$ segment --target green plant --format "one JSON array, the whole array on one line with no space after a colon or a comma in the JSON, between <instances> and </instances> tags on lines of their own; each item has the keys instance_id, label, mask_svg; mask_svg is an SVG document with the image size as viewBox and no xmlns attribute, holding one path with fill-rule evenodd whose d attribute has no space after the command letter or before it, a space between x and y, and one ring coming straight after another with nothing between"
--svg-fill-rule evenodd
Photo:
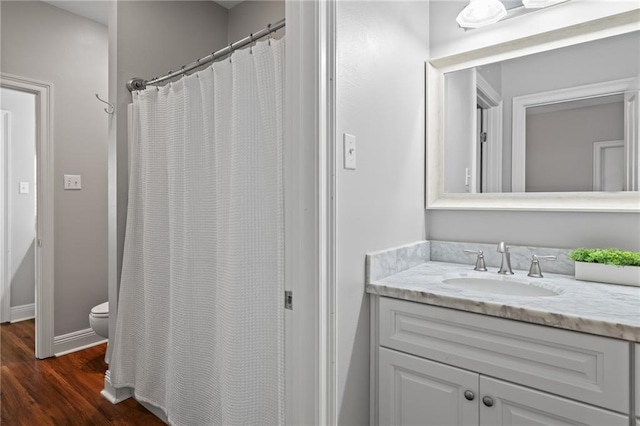
<instances>
[{"instance_id":1,"label":"green plant","mask_svg":"<svg viewBox=\"0 0 640 426\"><path fill-rule=\"evenodd\" d=\"M581 262L616 265L619 266L640 266L640 252L631 252L613 248L609 249L592 249L580 248L573 251L568 256L575 261Z\"/></svg>"}]
</instances>

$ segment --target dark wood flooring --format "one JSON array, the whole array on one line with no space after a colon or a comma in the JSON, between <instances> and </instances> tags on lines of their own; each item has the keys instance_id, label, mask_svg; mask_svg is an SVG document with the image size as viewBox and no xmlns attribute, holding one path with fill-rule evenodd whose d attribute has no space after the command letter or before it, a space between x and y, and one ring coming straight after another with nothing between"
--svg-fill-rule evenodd
<instances>
[{"instance_id":1,"label":"dark wood flooring","mask_svg":"<svg viewBox=\"0 0 640 426\"><path fill-rule=\"evenodd\" d=\"M104 373L107 368L104 358L106 348L105 344L59 357L40 360L35 359L34 320L0 325L0 371L0 405L1 417L0 424L4 426L23 425L27 426L54 425L68 426L75 425L164 425L161 421L131 398L116 405L110 403L100 395L103 385Z\"/></svg>"}]
</instances>

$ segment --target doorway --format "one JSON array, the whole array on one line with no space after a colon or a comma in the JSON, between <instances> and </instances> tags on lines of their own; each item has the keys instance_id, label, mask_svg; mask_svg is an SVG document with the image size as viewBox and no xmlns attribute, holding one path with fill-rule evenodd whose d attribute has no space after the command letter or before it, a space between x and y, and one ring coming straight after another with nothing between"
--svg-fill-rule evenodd
<instances>
[{"instance_id":1,"label":"doorway","mask_svg":"<svg viewBox=\"0 0 640 426\"><path fill-rule=\"evenodd\" d=\"M3 153L2 182L2 228L3 233L2 256L2 321L6 321L8 313L11 321L11 307L7 312L7 305L11 299L11 283L21 265L13 265L13 260L22 257L25 266L20 273L28 277L31 271L35 288L33 309L36 321L35 332L35 356L40 359L53 356L53 178L53 139L51 134L52 108L52 84L3 73L0 76L0 87L5 95L12 95L22 99L31 99L33 111L33 138L34 144L33 155L26 154L20 161L25 163L17 167L7 142L12 139L13 121L9 119L11 113L2 114ZM35 218L35 227L27 221L21 225L16 222L22 214L14 212L7 214L14 192L24 199L18 199L25 210L25 215ZM31 238L31 244L26 244L26 248L19 244L8 253L10 246L6 237L10 234L13 241L16 233L24 234L23 242ZM13 174L13 168L21 170L26 168L33 172L18 176ZM31 251L33 270L29 271L29 252ZM32 197L32 203L25 201Z\"/></svg>"},{"instance_id":2,"label":"doorway","mask_svg":"<svg viewBox=\"0 0 640 426\"><path fill-rule=\"evenodd\" d=\"M35 135L35 95L0 87L0 120L3 156L4 160L1 165L3 181L2 188L3 214L2 251L3 291L1 296L2 304L2 322L15 322L35 318L35 241L36 235L35 226L36 222Z\"/></svg>"}]
</instances>

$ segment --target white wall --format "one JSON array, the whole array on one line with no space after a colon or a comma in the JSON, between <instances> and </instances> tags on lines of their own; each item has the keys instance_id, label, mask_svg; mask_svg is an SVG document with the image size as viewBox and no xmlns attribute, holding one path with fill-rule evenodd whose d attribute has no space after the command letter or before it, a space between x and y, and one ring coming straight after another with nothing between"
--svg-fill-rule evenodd
<instances>
[{"instance_id":1,"label":"white wall","mask_svg":"<svg viewBox=\"0 0 640 426\"><path fill-rule=\"evenodd\" d=\"M364 286L365 253L424 239L424 160L425 156L424 61L428 56L428 26L429 6L427 2L392 1L337 2L337 68L336 72L337 104L337 261L336 308L337 349L336 367L337 375L337 412L339 425L368 425L369 405L369 307ZM343 132L357 137L357 170L344 170L342 160Z\"/></svg>"},{"instance_id":2,"label":"white wall","mask_svg":"<svg viewBox=\"0 0 640 426\"><path fill-rule=\"evenodd\" d=\"M261 30L269 25L279 21L285 18L285 0L272 1L268 0L246 0L228 10L228 17L227 26L228 32L227 43L232 43L237 41ZM280 38L284 33L284 29L274 33L273 38Z\"/></svg>"},{"instance_id":3,"label":"white wall","mask_svg":"<svg viewBox=\"0 0 640 426\"><path fill-rule=\"evenodd\" d=\"M450 73L445 76L445 129L448 129L445 133L445 193L457 193L474 192L470 181L465 178L467 168L472 175L472 163L474 159L472 153L472 146L477 143L477 123L476 115L477 93L475 72L474 68Z\"/></svg>"},{"instance_id":4,"label":"white wall","mask_svg":"<svg viewBox=\"0 0 640 426\"><path fill-rule=\"evenodd\" d=\"M107 116L103 110L104 106L94 98L94 93L100 93L103 97L107 94L108 48L107 27L39 1L1 1L1 32L2 72L53 83L54 118L53 122L54 152L54 230L55 236L54 259L55 278L54 299L54 331L56 336L89 328L88 315L91 308L107 299ZM63 174L82 174L82 191L63 191Z\"/></svg>"},{"instance_id":5,"label":"white wall","mask_svg":"<svg viewBox=\"0 0 640 426\"><path fill-rule=\"evenodd\" d=\"M616 246L624 249L640 251L640 221L636 213L595 213L537 212L463 211L427 211L425 215L428 239L479 242L497 242L503 240L513 244L536 245L551 247L609 247ZM612 15L637 8L637 2L615 1L597 1L575 0L477 30L468 31L460 30L455 22L455 15L464 7L465 1L449 0L445 1L431 1L430 25L431 29L431 58L440 57L478 48L565 26Z\"/></svg>"},{"instance_id":6,"label":"white wall","mask_svg":"<svg viewBox=\"0 0 640 426\"><path fill-rule=\"evenodd\" d=\"M498 94L502 95L502 68L499 62L494 64L489 64L477 67L476 69L478 73Z\"/></svg>"},{"instance_id":7,"label":"white wall","mask_svg":"<svg viewBox=\"0 0 640 426\"><path fill-rule=\"evenodd\" d=\"M10 111L10 130L8 166L10 170L8 186L8 210L11 221L9 233L10 237L8 248L10 252L11 302L11 307L21 306L34 303L35 299L35 202L36 198L35 187L35 157L36 153L35 134L35 95L27 93L1 88L0 93L0 110ZM19 194L19 182L27 182L29 186L29 194Z\"/></svg>"}]
</instances>

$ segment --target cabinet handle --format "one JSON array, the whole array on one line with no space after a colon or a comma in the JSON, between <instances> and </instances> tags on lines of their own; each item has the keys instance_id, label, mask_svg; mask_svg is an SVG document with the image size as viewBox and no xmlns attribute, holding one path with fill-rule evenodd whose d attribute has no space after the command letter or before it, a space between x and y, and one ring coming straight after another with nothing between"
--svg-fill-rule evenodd
<instances>
[{"instance_id":1,"label":"cabinet handle","mask_svg":"<svg viewBox=\"0 0 640 426\"><path fill-rule=\"evenodd\" d=\"M467 389L464 393L464 396L467 400L472 401L474 400L475 396L475 395L472 391L468 390Z\"/></svg>"},{"instance_id":2,"label":"cabinet handle","mask_svg":"<svg viewBox=\"0 0 640 426\"><path fill-rule=\"evenodd\" d=\"M484 396L482 400L484 405L488 407L492 407L494 404L494 400L490 397L488 396Z\"/></svg>"}]
</instances>

